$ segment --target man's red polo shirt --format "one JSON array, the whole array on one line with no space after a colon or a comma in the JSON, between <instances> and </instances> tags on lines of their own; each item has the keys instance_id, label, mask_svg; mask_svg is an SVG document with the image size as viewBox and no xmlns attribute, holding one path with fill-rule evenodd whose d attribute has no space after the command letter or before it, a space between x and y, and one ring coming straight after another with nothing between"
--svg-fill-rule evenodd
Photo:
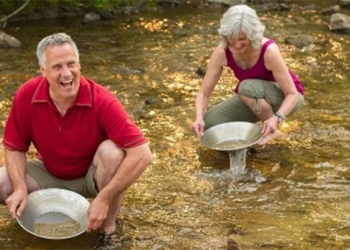
<instances>
[{"instance_id":1,"label":"man's red polo shirt","mask_svg":"<svg viewBox=\"0 0 350 250\"><path fill-rule=\"evenodd\" d=\"M73 106L69 108L63 117L58 111L49 96L49 85L45 77L39 76L24 83L16 92L11 110L5 128L3 143L7 149L27 152L31 143L35 146L45 166L50 173L58 178L67 179L73 179L81 177L86 174L99 144L106 139L112 139L119 148L131 148L145 143L146 139L140 130L130 118L117 98L104 87L85 77L81 77L79 93Z\"/></svg>"}]
</instances>

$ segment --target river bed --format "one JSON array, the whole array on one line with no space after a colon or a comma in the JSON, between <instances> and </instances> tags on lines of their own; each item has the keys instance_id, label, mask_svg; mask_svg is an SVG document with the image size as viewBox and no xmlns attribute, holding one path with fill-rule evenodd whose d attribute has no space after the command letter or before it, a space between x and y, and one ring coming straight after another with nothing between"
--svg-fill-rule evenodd
<instances>
[{"instance_id":1,"label":"river bed","mask_svg":"<svg viewBox=\"0 0 350 250\"><path fill-rule=\"evenodd\" d=\"M350 133L348 104L349 72L348 56L350 52L349 35L332 33L328 29L329 16L322 16L313 10L302 11L295 5L290 12L265 12L260 15L267 28L267 35L276 39L289 67L299 75L304 84L306 92L305 103L300 112L288 118L281 128L279 138L265 146L256 146L248 152L246 163L248 172L261 177L262 182L255 179L234 180L229 173L230 162L228 152L217 152L204 147L195 136L191 129L194 113L194 97L202 81L197 69L205 69L212 50L218 43L217 27L225 7L187 7L143 13L131 16L119 16L113 20L83 24L80 18L37 20L9 24L6 32L14 36L23 43L20 49L1 49L0 118L3 124L8 112L12 95L22 82L39 73L35 50L40 39L48 34L62 31L71 35L80 49L83 74L92 78L111 89L118 97L149 139L154 158L153 162L138 182L127 192L119 220L122 241L115 249L227 249L227 241L234 238L245 250L304 249L350 249L349 216L350 159L349 148ZM61 241L45 240L28 234L9 216L5 207L0 206L0 249L91 249L94 243L94 233L84 234L72 239ZM226 70L211 100L211 105L232 95L233 82L230 71ZM288 35L308 34L315 38L313 45L303 49L298 49L284 42Z\"/></svg>"}]
</instances>

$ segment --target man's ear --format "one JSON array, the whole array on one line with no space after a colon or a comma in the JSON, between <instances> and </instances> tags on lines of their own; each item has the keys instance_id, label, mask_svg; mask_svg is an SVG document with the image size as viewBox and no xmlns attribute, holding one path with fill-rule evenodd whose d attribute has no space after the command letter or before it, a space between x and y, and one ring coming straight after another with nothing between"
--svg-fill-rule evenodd
<instances>
[{"instance_id":1,"label":"man's ear","mask_svg":"<svg viewBox=\"0 0 350 250\"><path fill-rule=\"evenodd\" d=\"M45 76L45 71L44 73L45 68L39 64L39 68L42 75Z\"/></svg>"}]
</instances>

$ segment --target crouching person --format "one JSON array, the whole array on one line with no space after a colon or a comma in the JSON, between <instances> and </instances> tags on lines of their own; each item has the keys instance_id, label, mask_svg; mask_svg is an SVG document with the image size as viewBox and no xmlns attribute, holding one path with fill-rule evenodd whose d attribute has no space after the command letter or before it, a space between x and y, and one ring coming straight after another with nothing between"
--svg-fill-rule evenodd
<instances>
[{"instance_id":1,"label":"crouching person","mask_svg":"<svg viewBox=\"0 0 350 250\"><path fill-rule=\"evenodd\" d=\"M28 193L41 189L50 188L61 188L76 192L88 198L94 198L91 202L88 212L87 232L97 231L104 237L115 233L115 223L125 191L139 178L152 160L152 155L145 136L131 119L117 98L105 88L89 78L82 76L78 49L71 37L64 33L55 33L44 38L38 43L37 54L41 75L26 81L17 91L14 97L12 107L4 131L3 143L5 150L5 167L0 167L0 202L7 205L9 212L13 218L20 216L26 206ZM27 159L26 153L32 143L39 154L37 159Z\"/></svg>"}]
</instances>

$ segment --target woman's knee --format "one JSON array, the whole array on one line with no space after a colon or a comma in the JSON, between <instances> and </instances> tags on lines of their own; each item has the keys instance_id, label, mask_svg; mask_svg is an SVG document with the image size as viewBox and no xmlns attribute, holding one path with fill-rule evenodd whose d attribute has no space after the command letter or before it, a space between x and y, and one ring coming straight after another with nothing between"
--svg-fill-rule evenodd
<instances>
[{"instance_id":1,"label":"woman's knee","mask_svg":"<svg viewBox=\"0 0 350 250\"><path fill-rule=\"evenodd\" d=\"M239 85L239 90L238 92L241 97L246 97L252 99L263 99L265 94L265 90L264 81L255 79L249 79L242 81Z\"/></svg>"},{"instance_id":2,"label":"woman's knee","mask_svg":"<svg viewBox=\"0 0 350 250\"><path fill-rule=\"evenodd\" d=\"M259 119L250 109L245 103L243 103L239 96L237 94L231 98L218 104L210 109L209 109L204 118L205 124L205 130L213 126L223 123L239 121L257 122Z\"/></svg>"}]
</instances>

